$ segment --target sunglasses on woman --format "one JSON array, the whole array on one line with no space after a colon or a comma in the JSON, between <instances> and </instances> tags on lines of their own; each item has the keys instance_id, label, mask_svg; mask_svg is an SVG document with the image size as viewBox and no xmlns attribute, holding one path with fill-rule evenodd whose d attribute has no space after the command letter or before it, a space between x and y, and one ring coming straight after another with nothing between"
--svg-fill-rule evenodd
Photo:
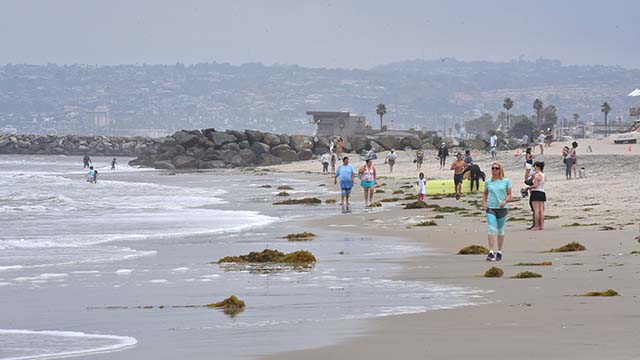
<instances>
[{"instance_id":1,"label":"sunglasses on woman","mask_svg":"<svg viewBox=\"0 0 640 360\"><path fill-rule=\"evenodd\" d=\"M492 170L500 170L500 167L492 167Z\"/></svg>"}]
</instances>

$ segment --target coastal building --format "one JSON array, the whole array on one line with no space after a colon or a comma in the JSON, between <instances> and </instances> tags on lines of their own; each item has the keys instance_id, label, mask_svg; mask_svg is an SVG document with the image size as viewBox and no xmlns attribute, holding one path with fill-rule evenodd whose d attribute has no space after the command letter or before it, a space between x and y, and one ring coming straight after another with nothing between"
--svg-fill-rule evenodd
<instances>
[{"instance_id":1,"label":"coastal building","mask_svg":"<svg viewBox=\"0 0 640 360\"><path fill-rule=\"evenodd\" d=\"M109 113L109 108L106 106L96 106L94 110L90 110L86 111L90 121L95 128L99 129L108 128L112 124L112 120Z\"/></svg>"},{"instance_id":2,"label":"coastal building","mask_svg":"<svg viewBox=\"0 0 640 360\"><path fill-rule=\"evenodd\" d=\"M313 122L317 127L315 135L322 136L340 136L345 137L360 134L365 134L367 124L365 116L354 115L348 112L336 112L314 111L309 111L305 114L313 116Z\"/></svg>"}]
</instances>

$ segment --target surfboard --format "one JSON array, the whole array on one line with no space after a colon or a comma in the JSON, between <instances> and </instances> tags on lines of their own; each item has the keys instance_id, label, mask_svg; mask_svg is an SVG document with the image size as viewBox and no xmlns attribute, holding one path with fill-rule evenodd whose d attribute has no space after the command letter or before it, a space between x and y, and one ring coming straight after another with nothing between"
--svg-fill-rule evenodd
<instances>
[{"instance_id":1,"label":"surfboard","mask_svg":"<svg viewBox=\"0 0 640 360\"><path fill-rule=\"evenodd\" d=\"M426 188L427 196L432 195L438 195L455 194L455 187L453 179L446 180L430 180L426 181ZM471 184L471 180L463 180L462 185L462 193L468 193L472 192L470 188ZM479 184L479 188L478 192L484 192L484 181L480 180ZM475 187L473 192L476 192Z\"/></svg>"}]
</instances>

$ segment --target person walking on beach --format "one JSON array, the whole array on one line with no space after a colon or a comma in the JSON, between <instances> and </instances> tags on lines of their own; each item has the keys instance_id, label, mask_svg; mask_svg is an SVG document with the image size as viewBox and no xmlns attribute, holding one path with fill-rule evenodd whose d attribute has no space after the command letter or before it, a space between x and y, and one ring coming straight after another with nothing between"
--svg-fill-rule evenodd
<instances>
[{"instance_id":1,"label":"person walking on beach","mask_svg":"<svg viewBox=\"0 0 640 360\"><path fill-rule=\"evenodd\" d=\"M325 153L321 156L320 161L322 165L322 171L323 173L327 173L328 171L329 164L331 160L329 153Z\"/></svg>"},{"instance_id":2,"label":"person walking on beach","mask_svg":"<svg viewBox=\"0 0 640 360\"><path fill-rule=\"evenodd\" d=\"M89 168L92 164L92 162L88 154L85 154L84 158L83 159L83 168Z\"/></svg>"},{"instance_id":3,"label":"person walking on beach","mask_svg":"<svg viewBox=\"0 0 640 360\"><path fill-rule=\"evenodd\" d=\"M350 194L353 186L355 175L355 170L351 164L349 164L349 158L345 156L343 159L343 163L337 168L334 179L334 184L337 184L337 179L340 178L341 194L341 205L348 207Z\"/></svg>"},{"instance_id":4,"label":"person walking on beach","mask_svg":"<svg viewBox=\"0 0 640 360\"><path fill-rule=\"evenodd\" d=\"M546 194L544 188L545 181L544 166L544 162L536 161L533 166L535 170L535 173L533 179L533 184L526 189L530 191L530 203L533 211L534 225L529 229L535 231L538 230L543 230L544 226L544 210L546 199Z\"/></svg>"},{"instance_id":5,"label":"person walking on beach","mask_svg":"<svg viewBox=\"0 0 640 360\"><path fill-rule=\"evenodd\" d=\"M111 170L115 170L117 163L116 158L114 157L111 162Z\"/></svg>"},{"instance_id":6,"label":"person walking on beach","mask_svg":"<svg viewBox=\"0 0 640 360\"><path fill-rule=\"evenodd\" d=\"M417 181L417 190L418 200L420 201L424 201L426 193L426 180L423 172L419 172L419 177Z\"/></svg>"},{"instance_id":7,"label":"person walking on beach","mask_svg":"<svg viewBox=\"0 0 640 360\"><path fill-rule=\"evenodd\" d=\"M449 155L449 152L445 142L443 142L438 150L438 154L437 156L440 162L440 168L441 170L445 168L446 164L446 159Z\"/></svg>"},{"instance_id":8,"label":"person walking on beach","mask_svg":"<svg viewBox=\"0 0 640 360\"><path fill-rule=\"evenodd\" d=\"M526 134L524 134L521 141L521 146L525 148L529 148L529 136Z\"/></svg>"},{"instance_id":9,"label":"person walking on beach","mask_svg":"<svg viewBox=\"0 0 640 360\"><path fill-rule=\"evenodd\" d=\"M571 179L571 173L573 165L573 158L571 155L571 150L568 146L564 146L562 150L563 164L564 162L565 168L565 176L567 180Z\"/></svg>"},{"instance_id":10,"label":"person walking on beach","mask_svg":"<svg viewBox=\"0 0 640 360\"><path fill-rule=\"evenodd\" d=\"M495 159L496 157L497 143L498 139L496 134L494 133L493 133L490 138L490 150L492 159Z\"/></svg>"},{"instance_id":11,"label":"person walking on beach","mask_svg":"<svg viewBox=\"0 0 640 360\"><path fill-rule=\"evenodd\" d=\"M338 138L336 141L337 151L336 149L336 154L338 158L342 158L343 148L344 144L342 139L343 138L339 137Z\"/></svg>"},{"instance_id":12,"label":"person walking on beach","mask_svg":"<svg viewBox=\"0 0 640 360\"><path fill-rule=\"evenodd\" d=\"M461 194L462 184L464 175L464 171L466 167L466 163L462 158L462 154L458 152L456 155L456 159L451 165L450 169L454 171L454 181L456 196L456 200L460 200Z\"/></svg>"},{"instance_id":13,"label":"person walking on beach","mask_svg":"<svg viewBox=\"0 0 640 360\"><path fill-rule=\"evenodd\" d=\"M544 152L544 148L545 140L546 137L543 130L540 130L540 132L538 138L538 144L540 148L540 152L541 156Z\"/></svg>"},{"instance_id":14,"label":"person walking on beach","mask_svg":"<svg viewBox=\"0 0 640 360\"><path fill-rule=\"evenodd\" d=\"M491 166L491 178L485 182L485 190L483 194L482 204L482 208L486 210L486 215L488 227L488 237L489 253L487 257L487 261L500 261L503 257L502 250L505 238L505 234L504 230L508 212L508 203L511 199L512 195L512 186L510 180L504 176L504 170L499 162L494 161ZM497 252L496 249L496 239L497 241Z\"/></svg>"},{"instance_id":15,"label":"person walking on beach","mask_svg":"<svg viewBox=\"0 0 640 360\"><path fill-rule=\"evenodd\" d=\"M397 155L394 148L392 148L385 158L385 163L389 165L390 173L393 172L393 168L395 164L397 157Z\"/></svg>"},{"instance_id":16,"label":"person walking on beach","mask_svg":"<svg viewBox=\"0 0 640 360\"><path fill-rule=\"evenodd\" d=\"M415 161L416 165L416 170L420 172L421 168L424 158L424 152L422 149L418 149L416 152L416 157Z\"/></svg>"},{"instance_id":17,"label":"person walking on beach","mask_svg":"<svg viewBox=\"0 0 640 360\"><path fill-rule=\"evenodd\" d=\"M376 185L376 171L372 159L366 159L364 166L361 167L358 172L358 176L360 180L360 183L364 191L365 208L367 207L372 203L372 199L374 194L374 190Z\"/></svg>"},{"instance_id":18,"label":"person walking on beach","mask_svg":"<svg viewBox=\"0 0 640 360\"><path fill-rule=\"evenodd\" d=\"M527 147L525 153L525 172L524 179L526 180L529 176L530 173L533 166L533 158L532 151L531 147Z\"/></svg>"},{"instance_id":19,"label":"person walking on beach","mask_svg":"<svg viewBox=\"0 0 640 360\"><path fill-rule=\"evenodd\" d=\"M337 160L336 159L336 155L332 153L330 162L331 168L331 172L334 173L335 173L336 169L336 164Z\"/></svg>"},{"instance_id":20,"label":"person walking on beach","mask_svg":"<svg viewBox=\"0 0 640 360\"><path fill-rule=\"evenodd\" d=\"M578 143L574 141L572 144L571 152L572 160L573 160L572 163L573 177L576 178L577 178L577 151Z\"/></svg>"}]
</instances>

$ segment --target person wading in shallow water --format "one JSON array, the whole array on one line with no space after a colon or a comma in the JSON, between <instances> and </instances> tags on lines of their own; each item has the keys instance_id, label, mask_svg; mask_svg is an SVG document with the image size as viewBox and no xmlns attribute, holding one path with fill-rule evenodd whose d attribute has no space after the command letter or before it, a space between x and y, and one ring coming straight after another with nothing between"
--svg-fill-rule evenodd
<instances>
[{"instance_id":1,"label":"person wading in shallow water","mask_svg":"<svg viewBox=\"0 0 640 360\"><path fill-rule=\"evenodd\" d=\"M461 194L462 184L464 175L464 171L466 167L466 163L462 158L462 154L457 152L456 156L456 160L451 165L450 169L454 171L454 181L456 196L456 200L460 200Z\"/></svg>"},{"instance_id":2,"label":"person wading in shallow water","mask_svg":"<svg viewBox=\"0 0 640 360\"><path fill-rule=\"evenodd\" d=\"M359 169L358 174L360 179L360 183L363 188L364 192L365 207L369 207L372 202L372 200L376 183L376 172L375 168L371 159L367 159L364 165Z\"/></svg>"},{"instance_id":3,"label":"person wading in shallow water","mask_svg":"<svg viewBox=\"0 0 640 360\"><path fill-rule=\"evenodd\" d=\"M349 164L349 158L345 156L343 159L343 164L338 167L335 174L334 180L334 184L337 184L338 177L340 179L341 193L341 205L348 208L349 204L349 200L350 194L352 189L355 176L355 170L351 164Z\"/></svg>"},{"instance_id":4,"label":"person wading in shallow water","mask_svg":"<svg viewBox=\"0 0 640 360\"><path fill-rule=\"evenodd\" d=\"M493 161L491 168L491 178L485 182L485 189L482 202L482 208L486 210L486 214L488 229L488 243L490 252L487 257L487 261L501 261L503 256L502 251L505 238L505 234L504 230L508 212L508 203L512 197L512 186L510 180L504 177L504 170L499 162ZM497 252L496 249L496 238L497 240Z\"/></svg>"}]
</instances>

